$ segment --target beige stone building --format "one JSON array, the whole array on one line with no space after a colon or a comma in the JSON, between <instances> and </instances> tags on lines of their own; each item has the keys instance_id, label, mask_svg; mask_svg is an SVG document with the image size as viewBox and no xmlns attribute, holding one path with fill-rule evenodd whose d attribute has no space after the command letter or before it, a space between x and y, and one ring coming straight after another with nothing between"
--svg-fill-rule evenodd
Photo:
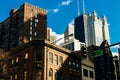
<instances>
[{"instance_id":1,"label":"beige stone building","mask_svg":"<svg viewBox=\"0 0 120 80\"><path fill-rule=\"evenodd\" d=\"M73 53L75 52L71 52L71 51L53 44L46 40L34 40L26 44L20 46L10 51L9 52L9 64L8 62L9 75L7 76L7 80L59 80L57 79L64 80L81 80L81 66L80 57L76 54Z\"/></svg>"}]
</instances>

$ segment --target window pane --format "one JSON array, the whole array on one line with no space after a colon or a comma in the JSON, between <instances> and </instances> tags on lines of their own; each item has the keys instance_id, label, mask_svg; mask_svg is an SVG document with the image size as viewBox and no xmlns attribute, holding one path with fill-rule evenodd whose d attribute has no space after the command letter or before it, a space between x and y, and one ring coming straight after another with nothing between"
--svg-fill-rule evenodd
<instances>
[{"instance_id":1,"label":"window pane","mask_svg":"<svg viewBox=\"0 0 120 80\"><path fill-rule=\"evenodd\" d=\"M32 26L30 26L30 30L32 30Z\"/></svg>"},{"instance_id":2,"label":"window pane","mask_svg":"<svg viewBox=\"0 0 120 80\"><path fill-rule=\"evenodd\" d=\"M58 65L58 56L56 54L54 57L54 61L55 65Z\"/></svg>"},{"instance_id":3,"label":"window pane","mask_svg":"<svg viewBox=\"0 0 120 80\"><path fill-rule=\"evenodd\" d=\"M53 80L53 70L51 68L49 71L49 80Z\"/></svg>"},{"instance_id":4,"label":"window pane","mask_svg":"<svg viewBox=\"0 0 120 80\"><path fill-rule=\"evenodd\" d=\"M11 62L11 64L14 64L14 59L12 59Z\"/></svg>"},{"instance_id":5,"label":"window pane","mask_svg":"<svg viewBox=\"0 0 120 80\"><path fill-rule=\"evenodd\" d=\"M63 57L61 55L59 58L60 65L62 66L63 62Z\"/></svg>"},{"instance_id":6,"label":"window pane","mask_svg":"<svg viewBox=\"0 0 120 80\"><path fill-rule=\"evenodd\" d=\"M30 37L30 42L32 39L32 37Z\"/></svg>"},{"instance_id":7,"label":"window pane","mask_svg":"<svg viewBox=\"0 0 120 80\"><path fill-rule=\"evenodd\" d=\"M32 35L32 31L30 31L31 36Z\"/></svg>"},{"instance_id":8,"label":"window pane","mask_svg":"<svg viewBox=\"0 0 120 80\"><path fill-rule=\"evenodd\" d=\"M34 36L37 36L37 33L35 31Z\"/></svg>"},{"instance_id":9,"label":"window pane","mask_svg":"<svg viewBox=\"0 0 120 80\"><path fill-rule=\"evenodd\" d=\"M15 75L15 80L17 80L17 76L18 77L16 73Z\"/></svg>"},{"instance_id":10,"label":"window pane","mask_svg":"<svg viewBox=\"0 0 120 80\"><path fill-rule=\"evenodd\" d=\"M54 73L54 77L55 79L53 80L57 80L57 71L55 69Z\"/></svg>"},{"instance_id":11,"label":"window pane","mask_svg":"<svg viewBox=\"0 0 120 80\"><path fill-rule=\"evenodd\" d=\"M35 23L35 27L37 27L37 23Z\"/></svg>"},{"instance_id":12,"label":"window pane","mask_svg":"<svg viewBox=\"0 0 120 80\"><path fill-rule=\"evenodd\" d=\"M19 60L19 59L17 56L16 61L17 64Z\"/></svg>"},{"instance_id":13,"label":"window pane","mask_svg":"<svg viewBox=\"0 0 120 80\"><path fill-rule=\"evenodd\" d=\"M84 69L83 70L84 76L88 77L88 70Z\"/></svg>"},{"instance_id":14,"label":"window pane","mask_svg":"<svg viewBox=\"0 0 120 80\"><path fill-rule=\"evenodd\" d=\"M25 54L25 59L28 59L28 53Z\"/></svg>"},{"instance_id":15,"label":"window pane","mask_svg":"<svg viewBox=\"0 0 120 80\"><path fill-rule=\"evenodd\" d=\"M38 19L35 19L35 22L38 22ZM36 16L37 18L37 15Z\"/></svg>"},{"instance_id":16,"label":"window pane","mask_svg":"<svg viewBox=\"0 0 120 80\"><path fill-rule=\"evenodd\" d=\"M53 54L51 53L49 53L49 63L52 64L53 62Z\"/></svg>"},{"instance_id":17,"label":"window pane","mask_svg":"<svg viewBox=\"0 0 120 80\"><path fill-rule=\"evenodd\" d=\"M24 74L24 80L27 80L27 71L25 71Z\"/></svg>"},{"instance_id":18,"label":"window pane","mask_svg":"<svg viewBox=\"0 0 120 80\"><path fill-rule=\"evenodd\" d=\"M94 78L94 76L93 71L90 71L89 74L90 74L90 78Z\"/></svg>"}]
</instances>

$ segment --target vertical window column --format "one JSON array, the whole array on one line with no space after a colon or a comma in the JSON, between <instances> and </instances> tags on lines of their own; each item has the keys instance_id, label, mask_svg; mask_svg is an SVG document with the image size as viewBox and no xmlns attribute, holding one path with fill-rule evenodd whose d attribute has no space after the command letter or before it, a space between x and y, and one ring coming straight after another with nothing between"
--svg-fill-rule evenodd
<instances>
[{"instance_id":1,"label":"vertical window column","mask_svg":"<svg viewBox=\"0 0 120 80\"><path fill-rule=\"evenodd\" d=\"M54 64L57 65L58 65L58 57L55 53L54 58Z\"/></svg>"},{"instance_id":2,"label":"vertical window column","mask_svg":"<svg viewBox=\"0 0 120 80\"><path fill-rule=\"evenodd\" d=\"M49 53L49 63L52 64L53 62L53 54L51 53Z\"/></svg>"}]
</instances>

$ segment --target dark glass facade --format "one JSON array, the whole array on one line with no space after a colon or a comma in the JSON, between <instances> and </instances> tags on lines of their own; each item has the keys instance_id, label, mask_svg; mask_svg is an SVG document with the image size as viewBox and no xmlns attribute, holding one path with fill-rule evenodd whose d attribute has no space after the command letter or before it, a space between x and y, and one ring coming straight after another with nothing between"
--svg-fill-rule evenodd
<instances>
[{"instance_id":1,"label":"dark glass facade","mask_svg":"<svg viewBox=\"0 0 120 80\"><path fill-rule=\"evenodd\" d=\"M81 42L85 43L85 36L84 23L84 17L85 16L82 15L78 16L75 20L75 39L77 39Z\"/></svg>"}]
</instances>

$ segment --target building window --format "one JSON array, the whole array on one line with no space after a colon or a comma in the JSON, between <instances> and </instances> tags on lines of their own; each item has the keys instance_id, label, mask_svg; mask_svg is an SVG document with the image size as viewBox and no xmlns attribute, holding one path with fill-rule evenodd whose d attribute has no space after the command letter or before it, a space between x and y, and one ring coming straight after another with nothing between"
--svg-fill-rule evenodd
<instances>
[{"instance_id":1,"label":"building window","mask_svg":"<svg viewBox=\"0 0 120 80\"><path fill-rule=\"evenodd\" d=\"M30 31L31 36L32 35L32 31Z\"/></svg>"},{"instance_id":2,"label":"building window","mask_svg":"<svg viewBox=\"0 0 120 80\"><path fill-rule=\"evenodd\" d=\"M18 76L19 75L15 74L15 80L17 80Z\"/></svg>"},{"instance_id":3,"label":"building window","mask_svg":"<svg viewBox=\"0 0 120 80\"><path fill-rule=\"evenodd\" d=\"M54 55L54 64L57 65L58 65L58 56L56 55Z\"/></svg>"},{"instance_id":4,"label":"building window","mask_svg":"<svg viewBox=\"0 0 120 80\"><path fill-rule=\"evenodd\" d=\"M25 54L25 59L28 59L28 53Z\"/></svg>"},{"instance_id":5,"label":"building window","mask_svg":"<svg viewBox=\"0 0 120 80\"><path fill-rule=\"evenodd\" d=\"M90 78L94 78L94 76L93 71L89 71Z\"/></svg>"},{"instance_id":6,"label":"building window","mask_svg":"<svg viewBox=\"0 0 120 80\"><path fill-rule=\"evenodd\" d=\"M17 56L16 61L17 64L19 60L19 59Z\"/></svg>"},{"instance_id":7,"label":"building window","mask_svg":"<svg viewBox=\"0 0 120 80\"><path fill-rule=\"evenodd\" d=\"M37 33L35 31L34 36L37 36Z\"/></svg>"},{"instance_id":8,"label":"building window","mask_svg":"<svg viewBox=\"0 0 120 80\"><path fill-rule=\"evenodd\" d=\"M14 59L12 59L11 62L11 64L14 64Z\"/></svg>"},{"instance_id":9,"label":"building window","mask_svg":"<svg viewBox=\"0 0 120 80\"><path fill-rule=\"evenodd\" d=\"M10 78L10 80L13 80L13 75L11 75Z\"/></svg>"},{"instance_id":10,"label":"building window","mask_svg":"<svg viewBox=\"0 0 120 80\"><path fill-rule=\"evenodd\" d=\"M53 70L51 68L49 71L49 80L53 80Z\"/></svg>"},{"instance_id":11,"label":"building window","mask_svg":"<svg viewBox=\"0 0 120 80\"><path fill-rule=\"evenodd\" d=\"M55 70L54 73L54 80L57 80L57 70Z\"/></svg>"},{"instance_id":12,"label":"building window","mask_svg":"<svg viewBox=\"0 0 120 80\"><path fill-rule=\"evenodd\" d=\"M59 63L61 67L63 63L63 57L61 55L59 58Z\"/></svg>"},{"instance_id":13,"label":"building window","mask_svg":"<svg viewBox=\"0 0 120 80\"><path fill-rule=\"evenodd\" d=\"M85 77L88 77L88 70L84 69L83 68L83 73Z\"/></svg>"},{"instance_id":14,"label":"building window","mask_svg":"<svg viewBox=\"0 0 120 80\"><path fill-rule=\"evenodd\" d=\"M38 19L35 19L35 22L38 22Z\"/></svg>"},{"instance_id":15,"label":"building window","mask_svg":"<svg viewBox=\"0 0 120 80\"><path fill-rule=\"evenodd\" d=\"M30 26L30 30L32 30L32 26Z\"/></svg>"},{"instance_id":16,"label":"building window","mask_svg":"<svg viewBox=\"0 0 120 80\"><path fill-rule=\"evenodd\" d=\"M27 80L27 71L24 71L24 80Z\"/></svg>"},{"instance_id":17,"label":"building window","mask_svg":"<svg viewBox=\"0 0 120 80\"><path fill-rule=\"evenodd\" d=\"M32 26L32 22L30 22L31 27Z\"/></svg>"},{"instance_id":18,"label":"building window","mask_svg":"<svg viewBox=\"0 0 120 80\"><path fill-rule=\"evenodd\" d=\"M49 63L52 64L53 62L53 54L51 53L49 53Z\"/></svg>"},{"instance_id":19,"label":"building window","mask_svg":"<svg viewBox=\"0 0 120 80\"><path fill-rule=\"evenodd\" d=\"M70 49L74 51L74 43L71 44L72 49Z\"/></svg>"},{"instance_id":20,"label":"building window","mask_svg":"<svg viewBox=\"0 0 120 80\"><path fill-rule=\"evenodd\" d=\"M79 70L79 64L76 64L76 69Z\"/></svg>"},{"instance_id":21,"label":"building window","mask_svg":"<svg viewBox=\"0 0 120 80\"><path fill-rule=\"evenodd\" d=\"M32 39L32 37L30 37L30 42Z\"/></svg>"},{"instance_id":22,"label":"building window","mask_svg":"<svg viewBox=\"0 0 120 80\"><path fill-rule=\"evenodd\" d=\"M69 65L71 65L71 61L69 61Z\"/></svg>"},{"instance_id":23,"label":"building window","mask_svg":"<svg viewBox=\"0 0 120 80\"><path fill-rule=\"evenodd\" d=\"M35 27L37 27L37 23L35 23Z\"/></svg>"},{"instance_id":24,"label":"building window","mask_svg":"<svg viewBox=\"0 0 120 80\"><path fill-rule=\"evenodd\" d=\"M37 18L37 14L36 13L35 18Z\"/></svg>"}]
</instances>

